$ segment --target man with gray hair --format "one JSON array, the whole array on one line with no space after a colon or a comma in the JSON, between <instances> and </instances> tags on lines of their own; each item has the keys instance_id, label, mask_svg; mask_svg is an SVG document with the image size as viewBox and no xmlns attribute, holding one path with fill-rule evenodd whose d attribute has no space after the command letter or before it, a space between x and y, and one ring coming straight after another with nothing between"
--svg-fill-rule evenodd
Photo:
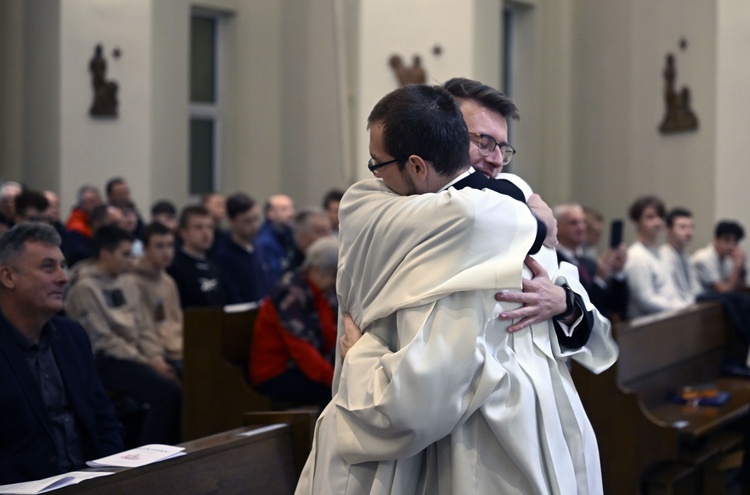
<instances>
[{"instance_id":1,"label":"man with gray hair","mask_svg":"<svg viewBox=\"0 0 750 495\"><path fill-rule=\"evenodd\" d=\"M274 399L295 404L317 404L322 406L330 400L334 367L335 347L337 338L336 317L338 309L335 287L338 258L338 243L334 236L326 236L315 241L309 247L306 258L301 268L286 273L262 305L256 322L251 351L249 372L254 387L261 393Z\"/></svg>"},{"instance_id":2,"label":"man with gray hair","mask_svg":"<svg viewBox=\"0 0 750 495\"><path fill-rule=\"evenodd\" d=\"M40 223L20 224L0 236L0 383L0 418L0 482L9 483L39 479L85 467L86 460L116 453L123 449L122 427L96 373L90 342L84 329L76 322L57 316L63 307L63 294L67 281L64 259L59 247L60 239L53 227Z\"/></svg>"},{"instance_id":3,"label":"man with gray hair","mask_svg":"<svg viewBox=\"0 0 750 495\"><path fill-rule=\"evenodd\" d=\"M93 234L91 223L91 216L96 207L103 204L102 198L98 189L91 185L85 184L79 188L77 195L77 203L72 212L65 225L67 230L73 232L77 232L89 240Z\"/></svg>"},{"instance_id":4,"label":"man with gray hair","mask_svg":"<svg viewBox=\"0 0 750 495\"><path fill-rule=\"evenodd\" d=\"M587 228L584 209L581 205L574 203L566 203L555 206L553 210L558 225L558 235L557 258L560 263L565 261L577 266L581 283L586 290L593 304L603 313L610 315L616 315L624 319L627 306L628 291L624 268L627 257L625 246L621 245L614 248L608 248L596 260L583 255L583 248L586 238Z\"/></svg>"},{"instance_id":5,"label":"man with gray hair","mask_svg":"<svg viewBox=\"0 0 750 495\"><path fill-rule=\"evenodd\" d=\"M295 268L301 266L304 261L307 250L316 240L333 234L328 216L326 212L319 208L304 208L297 212L294 217L292 224L292 230L294 239L296 246L296 251L291 262L291 268Z\"/></svg>"}]
</instances>

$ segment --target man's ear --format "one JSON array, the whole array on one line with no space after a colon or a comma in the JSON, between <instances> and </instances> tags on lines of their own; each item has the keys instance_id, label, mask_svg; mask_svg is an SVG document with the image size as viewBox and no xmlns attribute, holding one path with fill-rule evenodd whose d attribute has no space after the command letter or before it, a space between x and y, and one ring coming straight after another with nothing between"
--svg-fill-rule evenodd
<instances>
[{"instance_id":1,"label":"man's ear","mask_svg":"<svg viewBox=\"0 0 750 495\"><path fill-rule=\"evenodd\" d=\"M0 284L4 287L8 289L14 289L16 281L15 277L16 273L12 268L6 265L2 265L4 266L0 266Z\"/></svg>"},{"instance_id":2,"label":"man's ear","mask_svg":"<svg viewBox=\"0 0 750 495\"><path fill-rule=\"evenodd\" d=\"M423 158L418 155L410 155L406 165L410 171L414 180L421 183L425 183L428 179L431 171L426 162Z\"/></svg>"}]
</instances>

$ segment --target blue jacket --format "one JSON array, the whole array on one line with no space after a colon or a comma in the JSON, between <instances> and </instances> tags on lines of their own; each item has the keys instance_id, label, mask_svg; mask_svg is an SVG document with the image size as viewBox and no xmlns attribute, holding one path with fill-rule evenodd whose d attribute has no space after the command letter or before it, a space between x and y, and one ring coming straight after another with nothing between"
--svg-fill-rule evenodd
<instances>
[{"instance_id":1,"label":"blue jacket","mask_svg":"<svg viewBox=\"0 0 750 495\"><path fill-rule=\"evenodd\" d=\"M56 452L51 421L46 409L38 386L11 332L12 326L0 312L0 419L0 484L40 479L58 474ZM82 437L82 443L87 460L116 453L123 450L122 426L116 417L112 403L105 393L96 372L91 345L85 331L78 323L65 318L53 317L46 325L52 325L52 350Z\"/></svg>"}]
</instances>

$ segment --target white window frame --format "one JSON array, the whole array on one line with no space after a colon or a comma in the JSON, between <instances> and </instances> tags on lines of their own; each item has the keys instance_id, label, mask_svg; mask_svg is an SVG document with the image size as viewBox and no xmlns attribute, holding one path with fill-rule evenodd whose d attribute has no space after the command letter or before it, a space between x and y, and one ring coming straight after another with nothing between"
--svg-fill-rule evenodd
<instances>
[{"instance_id":1,"label":"white window frame","mask_svg":"<svg viewBox=\"0 0 750 495\"><path fill-rule=\"evenodd\" d=\"M189 120L190 124L194 119L209 120L213 122L213 161L212 174L213 190L208 192L215 192L220 190L222 165L222 146L223 140L222 103L223 99L221 90L222 84L224 43L223 39L225 19L225 15L221 12L198 8L191 8L191 20L195 17L214 19L216 28L215 35L215 60L214 81L215 101L211 103L202 103L189 102ZM189 192L194 200L201 194ZM189 189L193 186L189 184Z\"/></svg>"}]
</instances>

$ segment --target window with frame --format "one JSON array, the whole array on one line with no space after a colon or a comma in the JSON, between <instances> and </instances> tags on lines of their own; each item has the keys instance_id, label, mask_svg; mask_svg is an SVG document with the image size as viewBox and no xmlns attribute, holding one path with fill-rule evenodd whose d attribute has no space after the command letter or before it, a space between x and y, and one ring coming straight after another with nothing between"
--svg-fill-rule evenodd
<instances>
[{"instance_id":1,"label":"window with frame","mask_svg":"<svg viewBox=\"0 0 750 495\"><path fill-rule=\"evenodd\" d=\"M221 124L220 111L221 95L219 90L221 41L222 14L201 10L193 10L191 16L190 41L190 82L189 193L192 195L215 191L219 185L221 157L220 148Z\"/></svg>"}]
</instances>

